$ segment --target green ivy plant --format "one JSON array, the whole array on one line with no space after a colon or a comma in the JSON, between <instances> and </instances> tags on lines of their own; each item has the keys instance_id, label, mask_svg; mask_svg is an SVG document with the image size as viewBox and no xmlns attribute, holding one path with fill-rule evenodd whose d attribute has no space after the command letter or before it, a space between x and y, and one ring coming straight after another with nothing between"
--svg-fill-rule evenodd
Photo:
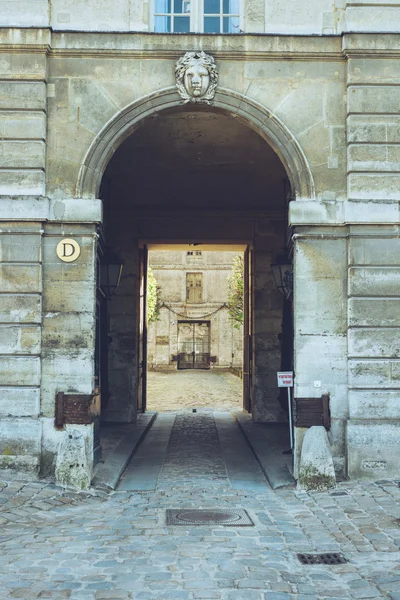
<instances>
[{"instance_id":1,"label":"green ivy plant","mask_svg":"<svg viewBox=\"0 0 400 600\"><path fill-rule=\"evenodd\" d=\"M153 274L151 267L148 267L147 282L147 311L148 323L154 323L160 319L160 312L162 303L161 296L161 288Z\"/></svg>"},{"instance_id":2,"label":"green ivy plant","mask_svg":"<svg viewBox=\"0 0 400 600\"><path fill-rule=\"evenodd\" d=\"M239 329L243 323L244 315L243 300L244 302L244 259L242 254L237 254L233 260L233 266L231 275L228 276L228 296L227 303L229 318L234 328Z\"/></svg>"}]
</instances>

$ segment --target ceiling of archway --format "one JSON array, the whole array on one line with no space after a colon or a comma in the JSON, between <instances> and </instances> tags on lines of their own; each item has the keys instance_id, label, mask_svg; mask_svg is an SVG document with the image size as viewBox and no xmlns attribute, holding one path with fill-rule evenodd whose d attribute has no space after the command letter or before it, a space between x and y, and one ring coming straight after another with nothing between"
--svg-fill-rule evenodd
<instances>
[{"instance_id":1,"label":"ceiling of archway","mask_svg":"<svg viewBox=\"0 0 400 600\"><path fill-rule=\"evenodd\" d=\"M150 119L121 145L112 158L105 172L110 199L125 208L129 206L142 209L168 208L179 209L199 209L265 210L269 212L280 212L284 210L284 181L287 177L281 161L264 139L234 116L212 111L203 107L191 107L168 113L161 113Z\"/></svg>"}]
</instances>

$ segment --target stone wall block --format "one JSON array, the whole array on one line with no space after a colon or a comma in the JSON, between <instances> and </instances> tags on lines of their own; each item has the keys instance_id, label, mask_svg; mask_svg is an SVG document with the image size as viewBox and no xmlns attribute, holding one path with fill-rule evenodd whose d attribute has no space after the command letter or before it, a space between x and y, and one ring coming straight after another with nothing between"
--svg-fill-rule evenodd
<instances>
[{"instance_id":1,"label":"stone wall block","mask_svg":"<svg viewBox=\"0 0 400 600\"><path fill-rule=\"evenodd\" d=\"M40 327L36 326L18 325L0 325L0 354L40 354L41 338L41 334Z\"/></svg>"},{"instance_id":2,"label":"stone wall block","mask_svg":"<svg viewBox=\"0 0 400 600\"><path fill-rule=\"evenodd\" d=\"M41 444L41 424L39 420L34 419L12 418L5 418L0 421L0 455L22 455L27 454L36 455L40 454Z\"/></svg>"},{"instance_id":3,"label":"stone wall block","mask_svg":"<svg viewBox=\"0 0 400 600\"><path fill-rule=\"evenodd\" d=\"M391 33L395 30L399 31L397 25L400 21L400 11L399 7L388 2L375 4L371 6L366 2L359 6L347 6L346 11L346 23L347 31L356 32L376 32L380 33L386 32Z\"/></svg>"},{"instance_id":4,"label":"stone wall block","mask_svg":"<svg viewBox=\"0 0 400 600\"><path fill-rule=\"evenodd\" d=\"M348 92L348 113L363 113L392 114L397 115L400 101L400 86L385 86L360 86L354 87L350 86Z\"/></svg>"},{"instance_id":5,"label":"stone wall block","mask_svg":"<svg viewBox=\"0 0 400 600\"><path fill-rule=\"evenodd\" d=\"M348 473L350 478L358 478L362 477L376 480L379 479L386 479L397 478L399 473L399 468L398 461L400 442L400 423L386 422L377 423L371 422L349 422L347 428L347 439Z\"/></svg>"},{"instance_id":6,"label":"stone wall block","mask_svg":"<svg viewBox=\"0 0 400 600\"><path fill-rule=\"evenodd\" d=\"M353 237L350 241L350 264L360 265L387 266L396 266L399 264L400 250L400 237L379 237L361 238Z\"/></svg>"},{"instance_id":7,"label":"stone wall block","mask_svg":"<svg viewBox=\"0 0 400 600\"><path fill-rule=\"evenodd\" d=\"M41 295L5 294L0 294L0 323L41 323Z\"/></svg>"},{"instance_id":8,"label":"stone wall block","mask_svg":"<svg viewBox=\"0 0 400 600\"><path fill-rule=\"evenodd\" d=\"M39 388L2 387L0 389L0 417L38 417L40 410L40 392Z\"/></svg>"},{"instance_id":9,"label":"stone wall block","mask_svg":"<svg viewBox=\"0 0 400 600\"><path fill-rule=\"evenodd\" d=\"M351 296L398 296L400 287L400 267L354 267L349 269L349 292Z\"/></svg>"},{"instance_id":10,"label":"stone wall block","mask_svg":"<svg viewBox=\"0 0 400 600\"><path fill-rule=\"evenodd\" d=\"M2 17L2 27L47 27L49 24L49 4L48 0L1 0L0 5L0 9Z\"/></svg>"},{"instance_id":11,"label":"stone wall block","mask_svg":"<svg viewBox=\"0 0 400 600\"><path fill-rule=\"evenodd\" d=\"M382 419L387 420L396 419L400 419L400 396L398 390L392 391L386 389L376 390L354 390L349 390L349 410L350 418L360 420Z\"/></svg>"},{"instance_id":12,"label":"stone wall block","mask_svg":"<svg viewBox=\"0 0 400 600\"><path fill-rule=\"evenodd\" d=\"M43 294L43 310L46 312L59 312L68 313L83 312L85 313L93 311L95 302L93 291L93 285L90 281L86 283L78 281L53 281L52 285L46 285Z\"/></svg>"},{"instance_id":13,"label":"stone wall block","mask_svg":"<svg viewBox=\"0 0 400 600\"><path fill-rule=\"evenodd\" d=\"M353 171L391 171L400 171L400 147L396 145L374 144L352 144L348 150L348 168Z\"/></svg>"},{"instance_id":14,"label":"stone wall block","mask_svg":"<svg viewBox=\"0 0 400 600\"><path fill-rule=\"evenodd\" d=\"M32 141L20 140L2 140L0 143L0 164L2 168L45 169L45 145L43 141L39 140Z\"/></svg>"},{"instance_id":15,"label":"stone wall block","mask_svg":"<svg viewBox=\"0 0 400 600\"><path fill-rule=\"evenodd\" d=\"M0 356L0 380L4 386L38 386L40 383L40 357L35 357Z\"/></svg>"},{"instance_id":16,"label":"stone wall block","mask_svg":"<svg viewBox=\"0 0 400 600\"><path fill-rule=\"evenodd\" d=\"M349 173L348 182L349 198L357 200L371 200L375 201L384 200L400 200L400 173Z\"/></svg>"},{"instance_id":17,"label":"stone wall block","mask_svg":"<svg viewBox=\"0 0 400 600\"><path fill-rule=\"evenodd\" d=\"M0 136L2 139L25 140L29 139L44 140L46 139L46 116L44 112L24 112L6 111L0 111Z\"/></svg>"},{"instance_id":18,"label":"stone wall block","mask_svg":"<svg viewBox=\"0 0 400 600\"><path fill-rule=\"evenodd\" d=\"M349 298L349 309L348 318L350 327L398 327L400 323L400 298Z\"/></svg>"},{"instance_id":19,"label":"stone wall block","mask_svg":"<svg viewBox=\"0 0 400 600\"><path fill-rule=\"evenodd\" d=\"M32 235L26 234L22 235L14 234L10 235L6 234L2 234L0 237L0 262L23 262L27 263L31 262L36 263L41 261L41 235Z\"/></svg>"},{"instance_id":20,"label":"stone wall block","mask_svg":"<svg viewBox=\"0 0 400 600\"><path fill-rule=\"evenodd\" d=\"M398 142L400 135L400 117L391 113L390 115L349 115L347 122L347 126L348 141L353 142L385 143L389 144Z\"/></svg>"},{"instance_id":21,"label":"stone wall block","mask_svg":"<svg viewBox=\"0 0 400 600\"><path fill-rule=\"evenodd\" d=\"M78 312L74 313L52 312L43 313L43 320L42 343L45 348L50 349L64 348L65 349L79 349L92 348L94 343L95 330L95 315L91 312Z\"/></svg>"},{"instance_id":22,"label":"stone wall block","mask_svg":"<svg viewBox=\"0 0 400 600\"><path fill-rule=\"evenodd\" d=\"M55 397L57 392L62 391L66 393L89 394L93 393L94 381L93 351L88 349L78 349L74 350L58 349L54 350L44 349L42 355L42 384L41 413L45 416L54 416Z\"/></svg>"},{"instance_id":23,"label":"stone wall block","mask_svg":"<svg viewBox=\"0 0 400 600\"><path fill-rule=\"evenodd\" d=\"M347 383L347 340L345 335L302 335L296 337L296 361L295 368L297 385L305 385L315 379L322 381L321 393L328 393L331 385Z\"/></svg>"},{"instance_id":24,"label":"stone wall block","mask_svg":"<svg viewBox=\"0 0 400 600\"><path fill-rule=\"evenodd\" d=\"M44 51L42 55L34 54L30 55L26 53L21 54L11 53L10 54L2 53L2 60L0 64L0 76L1 80L11 79L38 80L46 79L46 56ZM1 8L2 2L0 2L0 10Z\"/></svg>"},{"instance_id":25,"label":"stone wall block","mask_svg":"<svg viewBox=\"0 0 400 600\"><path fill-rule=\"evenodd\" d=\"M348 71L348 84L381 84L400 84L400 68L399 61L395 58L387 58L381 54L379 61L374 58L350 58L348 62L349 66Z\"/></svg>"},{"instance_id":26,"label":"stone wall block","mask_svg":"<svg viewBox=\"0 0 400 600\"><path fill-rule=\"evenodd\" d=\"M45 176L44 171L39 169L35 170L34 169L16 170L5 169L0 171L0 195L11 196L29 195L44 196L45 194Z\"/></svg>"},{"instance_id":27,"label":"stone wall block","mask_svg":"<svg viewBox=\"0 0 400 600\"><path fill-rule=\"evenodd\" d=\"M400 363L396 360L385 360L385 361L373 359L349 359L349 383L350 387L359 388L400 388Z\"/></svg>"},{"instance_id":28,"label":"stone wall block","mask_svg":"<svg viewBox=\"0 0 400 600\"><path fill-rule=\"evenodd\" d=\"M0 81L0 110L26 109L35 110L46 110L46 85L42 82L10 82Z\"/></svg>"},{"instance_id":29,"label":"stone wall block","mask_svg":"<svg viewBox=\"0 0 400 600\"><path fill-rule=\"evenodd\" d=\"M0 264L0 293L30 293L41 292L41 265L34 264L30 265L18 264Z\"/></svg>"},{"instance_id":30,"label":"stone wall block","mask_svg":"<svg viewBox=\"0 0 400 600\"><path fill-rule=\"evenodd\" d=\"M349 329L348 336L348 345L349 357L380 358L396 358L400 357L400 340L399 329L373 328L364 329L364 328Z\"/></svg>"}]
</instances>

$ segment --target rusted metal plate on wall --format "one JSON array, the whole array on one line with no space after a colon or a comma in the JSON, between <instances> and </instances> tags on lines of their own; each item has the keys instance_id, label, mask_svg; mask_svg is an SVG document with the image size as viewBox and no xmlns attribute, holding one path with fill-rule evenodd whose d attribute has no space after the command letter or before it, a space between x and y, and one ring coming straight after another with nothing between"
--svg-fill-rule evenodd
<instances>
[{"instance_id":1,"label":"rusted metal plate on wall","mask_svg":"<svg viewBox=\"0 0 400 600\"><path fill-rule=\"evenodd\" d=\"M294 425L297 427L301 427L308 428L314 426L324 426L328 431L330 428L330 419L329 396L328 394L318 398L295 398L294 403L293 415L294 419Z\"/></svg>"},{"instance_id":2,"label":"rusted metal plate on wall","mask_svg":"<svg viewBox=\"0 0 400 600\"><path fill-rule=\"evenodd\" d=\"M66 394L62 392L58 392L56 396L55 425L57 429L63 428L64 424L82 424L86 425L91 424L96 417L100 414L100 394L83 395L75 394Z\"/></svg>"}]
</instances>

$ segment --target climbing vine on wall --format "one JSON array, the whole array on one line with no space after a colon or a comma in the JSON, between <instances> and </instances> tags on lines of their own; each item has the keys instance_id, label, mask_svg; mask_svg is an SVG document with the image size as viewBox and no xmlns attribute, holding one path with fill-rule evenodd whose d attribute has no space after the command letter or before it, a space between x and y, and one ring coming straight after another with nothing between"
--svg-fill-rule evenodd
<instances>
[{"instance_id":1,"label":"climbing vine on wall","mask_svg":"<svg viewBox=\"0 0 400 600\"><path fill-rule=\"evenodd\" d=\"M244 263L243 254L234 256L232 273L228 277L228 297L227 302L229 318L235 328L238 330L243 323L244 313L243 305L244 293Z\"/></svg>"},{"instance_id":2,"label":"climbing vine on wall","mask_svg":"<svg viewBox=\"0 0 400 600\"><path fill-rule=\"evenodd\" d=\"M162 303L161 296L161 288L153 274L151 267L148 268L147 283L147 310L148 322L149 324L158 321L160 313Z\"/></svg>"}]
</instances>

